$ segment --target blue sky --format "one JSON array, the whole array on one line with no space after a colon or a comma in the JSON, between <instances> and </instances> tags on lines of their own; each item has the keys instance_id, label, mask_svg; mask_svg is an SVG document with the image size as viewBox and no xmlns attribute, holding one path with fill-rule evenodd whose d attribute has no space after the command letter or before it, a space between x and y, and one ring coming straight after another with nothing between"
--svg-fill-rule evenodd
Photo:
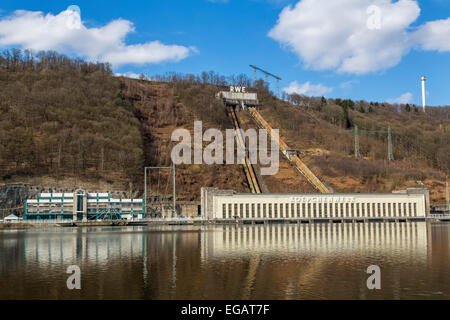
<instances>
[{"instance_id":1,"label":"blue sky","mask_svg":"<svg viewBox=\"0 0 450 320\"><path fill-rule=\"evenodd\" d=\"M4 1L0 2L0 48L17 47L39 49L55 49L64 53L95 59L113 61L114 72L153 75L173 71L185 73L196 73L212 70L225 75L245 73L250 77L254 74L248 65L253 64L277 74L283 78L279 86L290 92L374 101L407 102L421 104L420 75L427 75L428 105L450 105L450 1L440 0L417 1L409 0L394 1L388 0L335 0L331 1L319 0L239 0L107 1ZM70 5L77 5L81 12L81 27L67 28L67 20L74 17L64 13ZM378 24L372 29L367 23L377 14ZM380 11L365 11L373 5ZM17 10L26 10L26 13L13 13ZM341 4L335 8L329 3Z\"/></svg>"}]
</instances>

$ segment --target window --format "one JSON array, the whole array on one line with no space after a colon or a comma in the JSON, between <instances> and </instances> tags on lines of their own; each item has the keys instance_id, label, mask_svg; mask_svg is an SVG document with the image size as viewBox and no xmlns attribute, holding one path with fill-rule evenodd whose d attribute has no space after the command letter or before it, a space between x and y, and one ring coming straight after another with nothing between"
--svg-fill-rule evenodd
<instances>
[{"instance_id":1,"label":"window","mask_svg":"<svg viewBox=\"0 0 450 320\"><path fill-rule=\"evenodd\" d=\"M266 213L267 214L266 208L266 204L263 204L263 218L266 218L267 217Z\"/></svg>"},{"instance_id":2,"label":"window","mask_svg":"<svg viewBox=\"0 0 450 320\"><path fill-rule=\"evenodd\" d=\"M412 214L412 205L410 202L408 205L408 216L411 216Z\"/></svg>"},{"instance_id":3,"label":"window","mask_svg":"<svg viewBox=\"0 0 450 320\"><path fill-rule=\"evenodd\" d=\"M255 204L251 204L251 217L254 218L255 218Z\"/></svg>"},{"instance_id":4,"label":"window","mask_svg":"<svg viewBox=\"0 0 450 320\"><path fill-rule=\"evenodd\" d=\"M289 204L286 203L285 206L285 216L286 218L292 216L293 209L293 205L291 203L291 210L292 210L291 214L287 213L289 212Z\"/></svg>"},{"instance_id":5,"label":"window","mask_svg":"<svg viewBox=\"0 0 450 320\"><path fill-rule=\"evenodd\" d=\"M259 218L263 217L261 215L261 205L259 202L257 205L257 214L258 218Z\"/></svg>"},{"instance_id":6,"label":"window","mask_svg":"<svg viewBox=\"0 0 450 320\"><path fill-rule=\"evenodd\" d=\"M223 204L222 207L222 216L225 217L226 217L226 204Z\"/></svg>"},{"instance_id":7,"label":"window","mask_svg":"<svg viewBox=\"0 0 450 320\"><path fill-rule=\"evenodd\" d=\"M318 216L319 218L322 217L322 204L320 203L317 204L318 208Z\"/></svg>"},{"instance_id":8,"label":"window","mask_svg":"<svg viewBox=\"0 0 450 320\"><path fill-rule=\"evenodd\" d=\"M395 203L392 204L393 208L393 216L397 216L397 204Z\"/></svg>"},{"instance_id":9,"label":"window","mask_svg":"<svg viewBox=\"0 0 450 320\"><path fill-rule=\"evenodd\" d=\"M308 203L307 208L307 216L310 217L311 217L311 203Z\"/></svg>"},{"instance_id":10,"label":"window","mask_svg":"<svg viewBox=\"0 0 450 320\"><path fill-rule=\"evenodd\" d=\"M378 209L377 214L378 217L381 217L381 205L379 202L377 205L378 208L376 209Z\"/></svg>"},{"instance_id":11,"label":"window","mask_svg":"<svg viewBox=\"0 0 450 320\"><path fill-rule=\"evenodd\" d=\"M250 218L250 213L249 204L246 204L245 207L246 207L245 212L245 216L246 218Z\"/></svg>"},{"instance_id":12,"label":"window","mask_svg":"<svg viewBox=\"0 0 450 320\"><path fill-rule=\"evenodd\" d=\"M77 198L77 212L83 212L84 210L84 205L83 196L84 196L82 191L78 191L76 196Z\"/></svg>"},{"instance_id":13,"label":"window","mask_svg":"<svg viewBox=\"0 0 450 320\"><path fill-rule=\"evenodd\" d=\"M238 204L234 204L234 214L232 218L235 218L238 214Z\"/></svg>"},{"instance_id":14,"label":"window","mask_svg":"<svg viewBox=\"0 0 450 320\"><path fill-rule=\"evenodd\" d=\"M414 205L414 217L417 217L417 203L412 204Z\"/></svg>"},{"instance_id":15,"label":"window","mask_svg":"<svg viewBox=\"0 0 450 320\"><path fill-rule=\"evenodd\" d=\"M291 203L291 211L290 215L291 219L293 217L295 217L295 212L294 214L295 208L295 204L293 203Z\"/></svg>"},{"instance_id":16,"label":"window","mask_svg":"<svg viewBox=\"0 0 450 320\"><path fill-rule=\"evenodd\" d=\"M244 209L244 204L240 204L239 209L239 214L235 214L242 218L246 217L245 216Z\"/></svg>"},{"instance_id":17,"label":"window","mask_svg":"<svg viewBox=\"0 0 450 320\"><path fill-rule=\"evenodd\" d=\"M268 205L268 212L269 218L272 218L272 205L270 202Z\"/></svg>"}]
</instances>

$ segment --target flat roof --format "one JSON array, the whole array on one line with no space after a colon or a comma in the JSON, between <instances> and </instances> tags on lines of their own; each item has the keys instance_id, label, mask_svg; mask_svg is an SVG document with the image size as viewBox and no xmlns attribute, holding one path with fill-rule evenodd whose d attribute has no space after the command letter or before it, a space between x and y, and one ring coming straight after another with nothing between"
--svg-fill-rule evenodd
<instances>
[{"instance_id":1,"label":"flat roof","mask_svg":"<svg viewBox=\"0 0 450 320\"><path fill-rule=\"evenodd\" d=\"M290 194L286 193L272 193L254 194L249 193L245 194L217 194L213 196L227 197L231 196L236 197L266 197L275 196L306 197L350 197L357 196L372 197L387 196L391 197L412 196L424 196L424 194L420 194L394 193L358 193L344 194L340 193L324 194L298 194L294 193Z\"/></svg>"}]
</instances>

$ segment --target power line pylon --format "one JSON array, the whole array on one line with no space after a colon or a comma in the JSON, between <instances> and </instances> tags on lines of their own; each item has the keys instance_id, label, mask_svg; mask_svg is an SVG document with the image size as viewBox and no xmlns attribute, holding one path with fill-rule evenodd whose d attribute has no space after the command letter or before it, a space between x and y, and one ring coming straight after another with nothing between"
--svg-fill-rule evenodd
<instances>
[{"instance_id":1,"label":"power line pylon","mask_svg":"<svg viewBox=\"0 0 450 320\"><path fill-rule=\"evenodd\" d=\"M392 133L390 125L388 128L388 160L389 162L394 160L394 158L392 148Z\"/></svg>"},{"instance_id":2,"label":"power line pylon","mask_svg":"<svg viewBox=\"0 0 450 320\"><path fill-rule=\"evenodd\" d=\"M359 137L358 126L355 126L355 158L357 159L361 157L359 147Z\"/></svg>"},{"instance_id":3,"label":"power line pylon","mask_svg":"<svg viewBox=\"0 0 450 320\"><path fill-rule=\"evenodd\" d=\"M446 198L447 210L450 214L450 191L448 181L447 179L446 184Z\"/></svg>"},{"instance_id":4,"label":"power line pylon","mask_svg":"<svg viewBox=\"0 0 450 320\"><path fill-rule=\"evenodd\" d=\"M389 126L387 131L379 130L361 130L355 125L353 130L340 130L339 133L342 134L354 134L355 138L354 146L355 152L355 157L356 159L361 158L360 149L359 138L359 134L375 134L379 133L388 135L388 157L387 157L389 162L394 161L393 149L392 138L392 134L399 133L395 131L392 131L390 126Z\"/></svg>"}]
</instances>

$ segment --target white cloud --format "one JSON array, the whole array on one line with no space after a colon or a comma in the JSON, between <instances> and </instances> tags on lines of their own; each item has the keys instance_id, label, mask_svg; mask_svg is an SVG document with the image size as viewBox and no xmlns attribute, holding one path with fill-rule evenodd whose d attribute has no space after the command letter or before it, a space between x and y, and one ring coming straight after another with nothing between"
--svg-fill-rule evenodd
<instances>
[{"instance_id":1,"label":"white cloud","mask_svg":"<svg viewBox=\"0 0 450 320\"><path fill-rule=\"evenodd\" d=\"M342 89L349 89L354 85L359 84L359 80L352 80L344 82L343 82L338 86Z\"/></svg>"},{"instance_id":2,"label":"white cloud","mask_svg":"<svg viewBox=\"0 0 450 320\"><path fill-rule=\"evenodd\" d=\"M194 48L176 45L167 45L157 41L148 42L140 44L127 45L124 40L128 34L135 31L133 23L127 20L120 19L114 20L104 26L97 28L89 28L83 25L79 11L68 9L56 15L22 10L15 11L12 15L0 19L0 46L20 46L24 48L36 50L53 50L68 54L73 54L93 60L113 63L115 67L125 64L138 64L157 63L181 60L198 51Z\"/></svg>"},{"instance_id":3,"label":"white cloud","mask_svg":"<svg viewBox=\"0 0 450 320\"><path fill-rule=\"evenodd\" d=\"M443 20L439 20L428 22L421 26L419 28L413 35L414 40L421 45L424 50L435 50L441 52L445 52L450 51L450 18Z\"/></svg>"},{"instance_id":4,"label":"white cloud","mask_svg":"<svg viewBox=\"0 0 450 320\"><path fill-rule=\"evenodd\" d=\"M276 24L268 35L290 49L305 63L308 68L316 70L334 70L347 73L362 74L383 70L397 65L414 44L408 31L409 27L420 16L420 8L415 0L400 0L395 2L388 0L301 0L294 7L288 6L283 9ZM375 4L377 10L373 10Z\"/></svg>"},{"instance_id":5,"label":"white cloud","mask_svg":"<svg viewBox=\"0 0 450 320\"><path fill-rule=\"evenodd\" d=\"M283 88L283 91L287 93L287 94L291 94L295 93L310 96L321 96L326 94L332 91L332 88L330 88L320 84L316 85L311 84L309 81L304 83L300 85L297 81L295 81L290 83L289 87Z\"/></svg>"},{"instance_id":6,"label":"white cloud","mask_svg":"<svg viewBox=\"0 0 450 320\"><path fill-rule=\"evenodd\" d=\"M123 73L117 73L113 74L117 77L121 77L122 76L128 78L138 79L140 78L140 74L139 74L132 72L127 72Z\"/></svg>"},{"instance_id":7,"label":"white cloud","mask_svg":"<svg viewBox=\"0 0 450 320\"><path fill-rule=\"evenodd\" d=\"M391 104L404 104L411 103L413 98L413 94L409 92L402 94L401 96L396 98L388 99L387 102Z\"/></svg>"}]
</instances>

